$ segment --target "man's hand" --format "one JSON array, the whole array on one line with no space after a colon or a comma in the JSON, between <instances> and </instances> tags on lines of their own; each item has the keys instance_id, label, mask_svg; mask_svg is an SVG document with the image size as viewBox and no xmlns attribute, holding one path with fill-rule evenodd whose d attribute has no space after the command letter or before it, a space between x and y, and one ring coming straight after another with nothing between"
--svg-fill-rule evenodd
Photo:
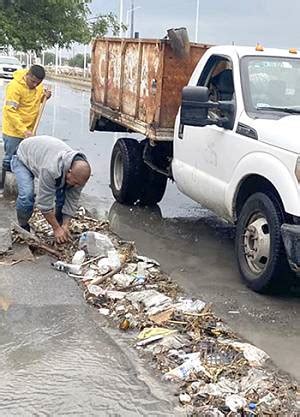
<instances>
[{"instance_id":1,"label":"man's hand","mask_svg":"<svg viewBox=\"0 0 300 417\"><path fill-rule=\"evenodd\" d=\"M24 137L27 138L31 137L32 135L33 137L33 132L29 130L26 130L24 133Z\"/></svg>"},{"instance_id":2,"label":"man's hand","mask_svg":"<svg viewBox=\"0 0 300 417\"><path fill-rule=\"evenodd\" d=\"M59 227L54 230L54 235L57 243L61 244L65 243L69 240L70 236L69 230L65 230L65 228L63 227Z\"/></svg>"},{"instance_id":3,"label":"man's hand","mask_svg":"<svg viewBox=\"0 0 300 417\"><path fill-rule=\"evenodd\" d=\"M47 89L44 89L44 94L47 99L49 99L50 98L52 94L51 90Z\"/></svg>"},{"instance_id":4,"label":"man's hand","mask_svg":"<svg viewBox=\"0 0 300 417\"><path fill-rule=\"evenodd\" d=\"M62 227L63 231L64 230L68 237L68 240L71 239L71 234L69 228L69 220L67 223L63 223L61 227Z\"/></svg>"}]
</instances>

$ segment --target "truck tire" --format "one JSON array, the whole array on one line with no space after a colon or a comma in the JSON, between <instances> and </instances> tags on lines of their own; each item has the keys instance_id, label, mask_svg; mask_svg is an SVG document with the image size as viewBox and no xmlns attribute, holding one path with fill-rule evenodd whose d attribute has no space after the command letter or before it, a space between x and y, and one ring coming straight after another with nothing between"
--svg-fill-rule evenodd
<instances>
[{"instance_id":1,"label":"truck tire","mask_svg":"<svg viewBox=\"0 0 300 417\"><path fill-rule=\"evenodd\" d=\"M139 199L140 205L145 206L154 206L161 201L164 195L166 189L168 177L153 170L143 161L142 166L142 182L141 191ZM160 147L152 149L152 161L154 165L161 166L161 160L164 156ZM147 138L140 143L142 155L144 153L144 149L148 144Z\"/></svg>"},{"instance_id":2,"label":"truck tire","mask_svg":"<svg viewBox=\"0 0 300 417\"><path fill-rule=\"evenodd\" d=\"M115 144L112 152L110 168L110 180L112 192L114 197L119 203L128 204L134 204L139 198L141 190L140 183L141 185L142 165L142 154L140 144L137 140L129 138L120 138Z\"/></svg>"},{"instance_id":3,"label":"truck tire","mask_svg":"<svg viewBox=\"0 0 300 417\"><path fill-rule=\"evenodd\" d=\"M142 184L140 197L139 199L140 205L147 206L153 206L160 202L164 195L166 188L167 182L167 178L166 176L156 172L149 167L143 162L142 172L143 170L142 176L143 180Z\"/></svg>"},{"instance_id":4,"label":"truck tire","mask_svg":"<svg viewBox=\"0 0 300 417\"><path fill-rule=\"evenodd\" d=\"M277 291L290 284L292 274L289 268L282 241L280 228L284 220L283 215L283 211L277 199L273 195L269 195L259 192L249 197L242 208L238 219L236 232L235 249L240 273L247 286L259 293L265 293Z\"/></svg>"}]
</instances>

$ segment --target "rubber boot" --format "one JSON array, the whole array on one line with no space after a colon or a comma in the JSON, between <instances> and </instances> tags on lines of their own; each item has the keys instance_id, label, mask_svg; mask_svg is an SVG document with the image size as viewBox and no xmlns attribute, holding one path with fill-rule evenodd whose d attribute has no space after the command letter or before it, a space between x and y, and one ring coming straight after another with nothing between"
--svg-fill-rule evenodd
<instances>
[{"instance_id":1,"label":"rubber boot","mask_svg":"<svg viewBox=\"0 0 300 417\"><path fill-rule=\"evenodd\" d=\"M32 214L33 213L26 213L22 211L18 210L17 209L17 214L18 224L25 230L29 232L30 232L30 227L28 222Z\"/></svg>"},{"instance_id":2,"label":"rubber boot","mask_svg":"<svg viewBox=\"0 0 300 417\"><path fill-rule=\"evenodd\" d=\"M5 181L6 170L3 168L2 167L1 177L0 184L0 188L3 189L4 189Z\"/></svg>"}]
</instances>

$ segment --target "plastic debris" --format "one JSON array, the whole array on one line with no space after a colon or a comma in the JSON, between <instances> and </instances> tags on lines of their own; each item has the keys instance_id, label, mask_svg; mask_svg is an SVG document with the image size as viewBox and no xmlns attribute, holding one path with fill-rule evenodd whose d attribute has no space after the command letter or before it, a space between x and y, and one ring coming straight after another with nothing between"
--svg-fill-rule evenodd
<instances>
[{"instance_id":1,"label":"plastic debris","mask_svg":"<svg viewBox=\"0 0 300 417\"><path fill-rule=\"evenodd\" d=\"M89 293L95 295L97 298L100 295L104 295L105 293L105 291L100 287L96 285L90 285L86 288L88 288Z\"/></svg>"},{"instance_id":2,"label":"plastic debris","mask_svg":"<svg viewBox=\"0 0 300 417\"><path fill-rule=\"evenodd\" d=\"M228 395L225 399L225 404L231 411L236 412L243 410L246 406L247 404L246 399L236 394L232 394L234 395Z\"/></svg>"},{"instance_id":3,"label":"plastic debris","mask_svg":"<svg viewBox=\"0 0 300 417\"><path fill-rule=\"evenodd\" d=\"M145 280L146 275L145 271L147 267L147 263L145 262L138 262L137 266L136 279L137 283L139 284L143 284Z\"/></svg>"},{"instance_id":4,"label":"plastic debris","mask_svg":"<svg viewBox=\"0 0 300 417\"><path fill-rule=\"evenodd\" d=\"M222 343L227 344L233 347L238 349L243 352L244 356L252 366L260 366L265 363L266 360L269 359L269 355L267 355L267 353L251 344L247 343L240 343L242 342L224 340Z\"/></svg>"},{"instance_id":5,"label":"plastic debris","mask_svg":"<svg viewBox=\"0 0 300 417\"><path fill-rule=\"evenodd\" d=\"M96 272L94 269L89 269L85 274L83 278L83 282L93 280L96 276L97 273Z\"/></svg>"},{"instance_id":6,"label":"plastic debris","mask_svg":"<svg viewBox=\"0 0 300 417\"><path fill-rule=\"evenodd\" d=\"M112 279L115 284L121 287L127 287L130 285L131 285L135 278L132 276L126 274L118 273L120 274L115 274Z\"/></svg>"},{"instance_id":7,"label":"plastic debris","mask_svg":"<svg viewBox=\"0 0 300 417\"><path fill-rule=\"evenodd\" d=\"M147 328L140 332L137 338L141 341L137 343L137 346L143 346L163 338L177 332L176 330L172 330L158 327L156 328Z\"/></svg>"},{"instance_id":8,"label":"plastic debris","mask_svg":"<svg viewBox=\"0 0 300 417\"><path fill-rule=\"evenodd\" d=\"M158 266L160 266L159 262L156 261L156 260L148 258L149 257L142 256L141 255L137 256L137 258L138 260L143 262L149 265L147 266L150 267L153 265L160 267Z\"/></svg>"},{"instance_id":9,"label":"plastic debris","mask_svg":"<svg viewBox=\"0 0 300 417\"><path fill-rule=\"evenodd\" d=\"M278 373L271 362L265 363L268 358L267 354L254 346L241 340L213 313L211 305L199 300L193 300L182 296L182 291L160 268L158 262L146 257L138 257L134 243L122 241L110 232L107 222L99 221L86 216L84 212L71 221L70 228L74 238L66 244L60 247L54 243L44 219L35 211L31 221L40 240L60 251L63 262L68 265L78 250L78 236L87 231L92 231L105 237L109 244L101 254L93 257L85 248L87 261L82 264L82 279L75 281L83 288L86 301L95 306L101 315L108 317L108 322L125 331L132 329L134 338L141 329L140 339L136 340L135 346L151 365L164 375L164 379L177 382L178 400L188 415L199 415L209 417L222 417L226 414L251 416L262 415L296 415L299 410L297 400L297 386L289 376ZM112 258L120 261L115 263L111 263ZM113 269L112 264L121 266ZM107 268L102 271L99 265Z\"/></svg>"},{"instance_id":10,"label":"plastic debris","mask_svg":"<svg viewBox=\"0 0 300 417\"><path fill-rule=\"evenodd\" d=\"M79 249L83 249L87 252L89 256L93 257L102 256L107 257L109 251L116 251L110 239L106 235L96 232L92 231L88 231L81 234L79 242Z\"/></svg>"},{"instance_id":11,"label":"plastic debris","mask_svg":"<svg viewBox=\"0 0 300 417\"><path fill-rule=\"evenodd\" d=\"M192 372L202 372L206 373L205 369L202 365L200 359L199 353L194 353L190 354L187 360L181 365L171 370L164 375L165 380L171 380L178 379L183 380L188 378Z\"/></svg>"},{"instance_id":12,"label":"plastic debris","mask_svg":"<svg viewBox=\"0 0 300 417\"><path fill-rule=\"evenodd\" d=\"M187 404L191 402L191 397L190 395L186 393L183 393L179 395L179 401L183 404Z\"/></svg>"},{"instance_id":13,"label":"plastic debris","mask_svg":"<svg viewBox=\"0 0 300 417\"><path fill-rule=\"evenodd\" d=\"M77 251L74 255L72 259L72 261L71 263L75 265L82 265L83 261L84 263L85 257L85 252L82 250L78 250L80 251Z\"/></svg>"},{"instance_id":14,"label":"plastic debris","mask_svg":"<svg viewBox=\"0 0 300 417\"><path fill-rule=\"evenodd\" d=\"M62 272L69 273L77 275L80 275L81 271L81 265L75 265L66 263L62 261L58 261L51 264L53 267L55 269Z\"/></svg>"},{"instance_id":15,"label":"plastic debris","mask_svg":"<svg viewBox=\"0 0 300 417\"><path fill-rule=\"evenodd\" d=\"M144 290L142 291L138 291L128 294L127 294L126 298L133 303L139 303L143 304L149 316L153 315L157 313L165 310L172 306L172 300L168 297L161 293L155 290Z\"/></svg>"},{"instance_id":16,"label":"plastic debris","mask_svg":"<svg viewBox=\"0 0 300 417\"><path fill-rule=\"evenodd\" d=\"M174 305L177 311L185 313L198 313L202 311L206 305L206 303L202 301L198 300L193 301L189 299L179 298L179 302Z\"/></svg>"},{"instance_id":17,"label":"plastic debris","mask_svg":"<svg viewBox=\"0 0 300 417\"><path fill-rule=\"evenodd\" d=\"M107 316L111 315L110 314L110 310L107 308L99 308L98 312L102 315Z\"/></svg>"},{"instance_id":18,"label":"plastic debris","mask_svg":"<svg viewBox=\"0 0 300 417\"><path fill-rule=\"evenodd\" d=\"M120 300L124 298L125 298L126 294L126 293L118 291L110 290L106 292L107 297L114 300Z\"/></svg>"}]
</instances>

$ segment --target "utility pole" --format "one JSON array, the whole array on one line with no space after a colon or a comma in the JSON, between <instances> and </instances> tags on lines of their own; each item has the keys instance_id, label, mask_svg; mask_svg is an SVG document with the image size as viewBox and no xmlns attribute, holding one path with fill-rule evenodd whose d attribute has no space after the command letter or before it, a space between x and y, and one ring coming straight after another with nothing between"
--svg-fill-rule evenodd
<instances>
[{"instance_id":1,"label":"utility pole","mask_svg":"<svg viewBox=\"0 0 300 417\"><path fill-rule=\"evenodd\" d=\"M195 31L195 41L197 44L198 40L198 34L199 18L199 12L200 4L200 0L197 0L196 13Z\"/></svg>"},{"instance_id":2,"label":"utility pole","mask_svg":"<svg viewBox=\"0 0 300 417\"><path fill-rule=\"evenodd\" d=\"M134 36L134 10L135 12L134 4L134 0L131 0L131 24L130 37L133 38Z\"/></svg>"},{"instance_id":3,"label":"utility pole","mask_svg":"<svg viewBox=\"0 0 300 417\"><path fill-rule=\"evenodd\" d=\"M87 61L87 46L85 43L84 48L84 66L83 75L84 79L86 77Z\"/></svg>"},{"instance_id":4,"label":"utility pole","mask_svg":"<svg viewBox=\"0 0 300 417\"><path fill-rule=\"evenodd\" d=\"M59 52L59 48L57 43L55 46L55 74L59 73L58 72L58 64L59 56L58 58Z\"/></svg>"},{"instance_id":5,"label":"utility pole","mask_svg":"<svg viewBox=\"0 0 300 417\"><path fill-rule=\"evenodd\" d=\"M123 33L122 27L123 21L123 0L120 0L120 4L119 21L119 27L120 25L119 32L119 37L122 37Z\"/></svg>"}]
</instances>

